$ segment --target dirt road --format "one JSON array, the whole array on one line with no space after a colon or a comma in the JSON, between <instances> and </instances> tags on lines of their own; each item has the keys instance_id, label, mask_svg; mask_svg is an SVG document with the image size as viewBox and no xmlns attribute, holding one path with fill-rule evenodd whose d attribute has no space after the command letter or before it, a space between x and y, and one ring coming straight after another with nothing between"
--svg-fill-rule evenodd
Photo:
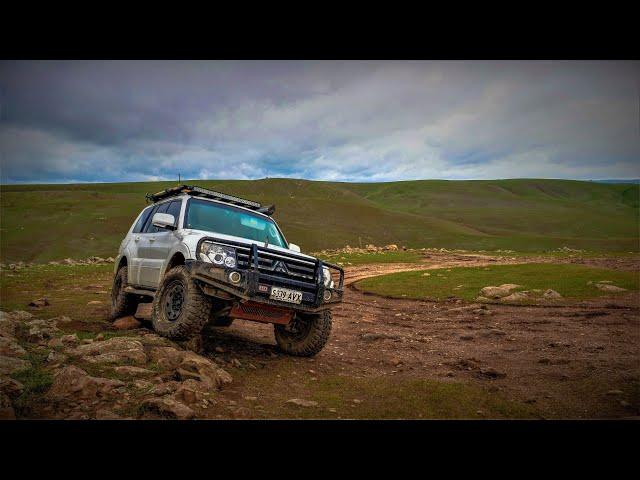
<instances>
[{"instance_id":1,"label":"dirt road","mask_svg":"<svg viewBox=\"0 0 640 480\"><path fill-rule=\"evenodd\" d=\"M343 304L334 311L334 328L328 345L314 360L294 359L304 366L308 362L324 374L335 373L362 378L386 376L427 379L474 384L529 405L543 417L594 418L630 417L639 415L638 388L640 377L640 320L637 294L601 299L563 307L533 307L468 304L460 301L438 302L390 299L362 293L353 288L353 283L367 277L394 272L419 269L521 262L532 260L501 259L475 255L445 255L433 255L422 264L398 264L368 265L346 268L346 292ZM260 361L267 370L270 362L277 362L271 326L237 321L229 329L214 329L205 343L205 352L221 362L231 354L243 364ZM243 385L239 385L234 393L241 397ZM216 353L216 347L226 353Z\"/></svg>"}]
</instances>

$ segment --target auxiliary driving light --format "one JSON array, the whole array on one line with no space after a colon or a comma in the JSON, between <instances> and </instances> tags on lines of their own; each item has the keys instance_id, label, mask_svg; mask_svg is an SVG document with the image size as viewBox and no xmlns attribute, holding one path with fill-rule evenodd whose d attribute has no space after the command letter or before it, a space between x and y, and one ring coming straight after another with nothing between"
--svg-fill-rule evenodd
<instances>
[{"instance_id":1,"label":"auxiliary driving light","mask_svg":"<svg viewBox=\"0 0 640 480\"><path fill-rule=\"evenodd\" d=\"M331 291L325 290L324 294L323 295L324 301L329 301L331 299L332 295Z\"/></svg>"},{"instance_id":2,"label":"auxiliary driving light","mask_svg":"<svg viewBox=\"0 0 640 480\"><path fill-rule=\"evenodd\" d=\"M240 282L241 279L241 275L237 272L234 271L229 274L229 279L232 283L236 284Z\"/></svg>"}]
</instances>

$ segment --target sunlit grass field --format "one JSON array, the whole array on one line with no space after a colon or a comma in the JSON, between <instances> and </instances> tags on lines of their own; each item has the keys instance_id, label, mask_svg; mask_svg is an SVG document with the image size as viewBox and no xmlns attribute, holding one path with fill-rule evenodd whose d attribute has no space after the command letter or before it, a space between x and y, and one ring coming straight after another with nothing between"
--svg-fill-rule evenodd
<instances>
[{"instance_id":1,"label":"sunlit grass field","mask_svg":"<svg viewBox=\"0 0 640 480\"><path fill-rule=\"evenodd\" d=\"M360 183L320 182L291 179L264 179L252 181L187 181L193 184L276 205L275 219L279 222L288 240L301 245L303 252L372 243L377 245L394 244L411 248L438 247L478 250L512 249L521 252L537 252L566 247L602 252L638 252L638 212L639 185L607 184L561 180L413 181L381 183ZM0 185L0 260L5 263L19 261L36 262L93 256L115 256L120 242L136 216L145 205L144 194L174 186L176 182L152 182L146 183L55 185Z\"/></svg>"},{"instance_id":2,"label":"sunlit grass field","mask_svg":"<svg viewBox=\"0 0 640 480\"><path fill-rule=\"evenodd\" d=\"M567 299L578 300L612 294L596 288L595 283L601 281L611 281L616 286L635 291L639 288L638 273L606 269L570 264L521 264L519 265L499 265L487 267L466 267L404 272L369 278L357 283L357 288L363 291L394 297L441 300L451 296L468 300L472 300L478 297L480 289L486 286L496 286L508 283L522 285L513 291L554 289Z\"/></svg>"}]
</instances>

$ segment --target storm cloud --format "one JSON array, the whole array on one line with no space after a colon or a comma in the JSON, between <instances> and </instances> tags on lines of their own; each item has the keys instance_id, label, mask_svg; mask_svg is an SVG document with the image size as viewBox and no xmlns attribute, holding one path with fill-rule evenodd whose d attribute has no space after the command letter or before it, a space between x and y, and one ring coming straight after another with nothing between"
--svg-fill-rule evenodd
<instances>
[{"instance_id":1,"label":"storm cloud","mask_svg":"<svg viewBox=\"0 0 640 480\"><path fill-rule=\"evenodd\" d=\"M468 62L380 61L376 62L228 61L27 61L0 63L0 179L2 183L53 182L136 181L183 178L195 179L289 177L325 180L374 181L433 178L470 179L533 177L586 179L640 177L640 62Z\"/></svg>"}]
</instances>

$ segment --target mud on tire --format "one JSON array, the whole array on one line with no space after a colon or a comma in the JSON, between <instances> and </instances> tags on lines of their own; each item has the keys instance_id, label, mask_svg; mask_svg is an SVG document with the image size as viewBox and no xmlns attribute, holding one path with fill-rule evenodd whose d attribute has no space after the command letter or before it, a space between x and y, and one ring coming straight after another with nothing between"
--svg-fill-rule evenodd
<instances>
[{"instance_id":1,"label":"mud on tire","mask_svg":"<svg viewBox=\"0 0 640 480\"><path fill-rule=\"evenodd\" d=\"M331 311L327 310L322 312L310 314L297 313L291 323L287 326L279 325L274 325L275 338L278 345L281 350L291 355L308 357L313 356L320 352L327 342L330 334L332 323L332 316Z\"/></svg>"},{"instance_id":2,"label":"mud on tire","mask_svg":"<svg viewBox=\"0 0 640 480\"><path fill-rule=\"evenodd\" d=\"M133 315L136 311L139 303L139 296L125 292L124 289L128 283L128 268L125 264L115 274L112 288L111 297L112 304L111 313L112 320L125 316Z\"/></svg>"},{"instance_id":3,"label":"mud on tire","mask_svg":"<svg viewBox=\"0 0 640 480\"><path fill-rule=\"evenodd\" d=\"M209 319L212 305L211 299L204 294L192 278L184 266L176 266L166 274L153 300L152 313L152 323L155 330L163 336L176 340L186 340L200 333Z\"/></svg>"}]
</instances>

